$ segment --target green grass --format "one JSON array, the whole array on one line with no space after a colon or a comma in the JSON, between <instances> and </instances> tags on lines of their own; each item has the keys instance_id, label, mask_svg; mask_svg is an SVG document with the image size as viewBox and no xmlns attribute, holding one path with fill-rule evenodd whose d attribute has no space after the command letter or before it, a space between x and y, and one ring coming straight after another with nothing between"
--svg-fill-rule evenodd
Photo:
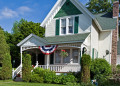
<instances>
[{"instance_id":1,"label":"green grass","mask_svg":"<svg viewBox=\"0 0 120 86\"><path fill-rule=\"evenodd\" d=\"M0 86L64 86L66 85L54 84L50 84L38 83L31 83L19 82L14 82L9 80L7 81L0 81Z\"/></svg>"}]
</instances>

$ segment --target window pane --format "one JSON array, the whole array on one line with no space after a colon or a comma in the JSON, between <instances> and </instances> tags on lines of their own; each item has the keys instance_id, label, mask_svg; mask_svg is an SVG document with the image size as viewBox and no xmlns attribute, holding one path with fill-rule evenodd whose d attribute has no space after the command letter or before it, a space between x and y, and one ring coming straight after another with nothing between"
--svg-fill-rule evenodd
<instances>
[{"instance_id":1,"label":"window pane","mask_svg":"<svg viewBox=\"0 0 120 86\"><path fill-rule=\"evenodd\" d=\"M78 63L78 49L73 49L72 60L73 58L73 63Z\"/></svg>"},{"instance_id":2,"label":"window pane","mask_svg":"<svg viewBox=\"0 0 120 86\"><path fill-rule=\"evenodd\" d=\"M66 27L66 19L61 19L61 27Z\"/></svg>"},{"instance_id":3,"label":"window pane","mask_svg":"<svg viewBox=\"0 0 120 86\"><path fill-rule=\"evenodd\" d=\"M61 34L66 34L66 27L62 27L61 30Z\"/></svg>"},{"instance_id":4,"label":"window pane","mask_svg":"<svg viewBox=\"0 0 120 86\"><path fill-rule=\"evenodd\" d=\"M64 50L68 53L68 56L63 58L63 63L70 63L70 50L68 49Z\"/></svg>"},{"instance_id":5,"label":"window pane","mask_svg":"<svg viewBox=\"0 0 120 86\"><path fill-rule=\"evenodd\" d=\"M69 18L69 26L73 26L73 18Z\"/></svg>"},{"instance_id":6,"label":"window pane","mask_svg":"<svg viewBox=\"0 0 120 86\"><path fill-rule=\"evenodd\" d=\"M73 33L73 26L69 26L69 33Z\"/></svg>"},{"instance_id":7,"label":"window pane","mask_svg":"<svg viewBox=\"0 0 120 86\"><path fill-rule=\"evenodd\" d=\"M61 63L60 50L56 50L55 57L55 63Z\"/></svg>"}]
</instances>

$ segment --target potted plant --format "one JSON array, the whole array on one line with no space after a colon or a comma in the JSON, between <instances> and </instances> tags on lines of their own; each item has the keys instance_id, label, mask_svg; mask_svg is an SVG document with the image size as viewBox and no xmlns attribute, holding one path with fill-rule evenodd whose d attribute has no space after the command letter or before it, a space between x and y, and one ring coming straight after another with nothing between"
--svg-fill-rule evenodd
<instances>
[{"instance_id":1,"label":"potted plant","mask_svg":"<svg viewBox=\"0 0 120 86\"><path fill-rule=\"evenodd\" d=\"M65 50L61 50L60 56L64 58L68 56L68 54Z\"/></svg>"}]
</instances>

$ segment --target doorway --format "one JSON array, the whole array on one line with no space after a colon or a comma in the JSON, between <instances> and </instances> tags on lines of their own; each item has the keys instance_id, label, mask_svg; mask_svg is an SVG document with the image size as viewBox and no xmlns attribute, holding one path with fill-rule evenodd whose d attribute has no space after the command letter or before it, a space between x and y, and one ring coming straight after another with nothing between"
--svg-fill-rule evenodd
<instances>
[{"instance_id":1,"label":"doorway","mask_svg":"<svg viewBox=\"0 0 120 86\"><path fill-rule=\"evenodd\" d=\"M45 63L44 64L45 60L45 55L42 53L41 52L38 56L38 61L39 65L44 65Z\"/></svg>"}]
</instances>

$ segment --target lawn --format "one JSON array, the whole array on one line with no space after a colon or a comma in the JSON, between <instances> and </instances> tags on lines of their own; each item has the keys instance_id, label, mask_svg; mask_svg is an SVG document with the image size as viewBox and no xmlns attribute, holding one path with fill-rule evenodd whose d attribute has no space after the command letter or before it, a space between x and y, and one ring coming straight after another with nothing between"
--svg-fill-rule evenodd
<instances>
[{"instance_id":1,"label":"lawn","mask_svg":"<svg viewBox=\"0 0 120 86\"><path fill-rule=\"evenodd\" d=\"M53 84L49 84L37 83L29 83L19 82L7 81L0 81L0 86L64 86L66 85Z\"/></svg>"}]
</instances>

